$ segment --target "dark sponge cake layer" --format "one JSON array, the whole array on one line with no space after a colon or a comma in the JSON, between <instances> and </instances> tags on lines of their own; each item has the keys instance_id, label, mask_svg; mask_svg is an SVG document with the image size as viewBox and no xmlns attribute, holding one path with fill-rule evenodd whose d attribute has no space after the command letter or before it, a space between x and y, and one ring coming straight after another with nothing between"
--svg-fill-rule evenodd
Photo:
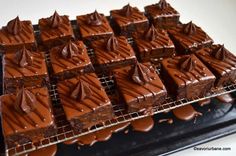
<instances>
[{"instance_id":1,"label":"dark sponge cake layer","mask_svg":"<svg viewBox=\"0 0 236 156\"><path fill-rule=\"evenodd\" d=\"M176 97L176 99L188 98L189 99L206 95L214 85L215 79L215 77L211 72L195 55L191 54L191 55L178 56L173 58L167 58L162 61L162 70L161 74L164 80L164 84L165 84L169 93ZM179 64L182 60L183 59L188 58L186 57L191 57L196 64L196 67L192 69L194 70L188 71L184 71L180 69Z\"/></svg>"},{"instance_id":2,"label":"dark sponge cake layer","mask_svg":"<svg viewBox=\"0 0 236 156\"><path fill-rule=\"evenodd\" d=\"M221 45L212 45L211 47L200 49L200 50L196 52L196 54L202 61L213 73L216 77L215 87L220 87L227 84L231 82L235 82L236 76L236 57L226 49L223 49L226 53L225 59L224 60L220 60L214 57L213 54L214 52L220 48L221 48ZM224 48L223 46L222 48Z\"/></svg>"}]
</instances>

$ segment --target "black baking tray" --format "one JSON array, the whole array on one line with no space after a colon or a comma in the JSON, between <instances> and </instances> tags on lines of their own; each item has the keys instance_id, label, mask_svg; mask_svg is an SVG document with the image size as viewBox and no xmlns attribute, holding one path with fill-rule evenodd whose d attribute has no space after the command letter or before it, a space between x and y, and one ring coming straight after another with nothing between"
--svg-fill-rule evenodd
<instances>
[{"instance_id":1,"label":"black baking tray","mask_svg":"<svg viewBox=\"0 0 236 156\"><path fill-rule=\"evenodd\" d=\"M203 116L197 118L196 122L192 121L181 121L175 118L172 112L159 114L154 116L155 125L151 131L145 133L141 132L134 132L130 127L128 134L122 132L112 135L109 141L103 142L98 142L91 146L82 146L79 150L77 144L70 145L66 145L62 143L58 145L58 151L56 156L62 156L66 155L75 156L79 155L84 156L143 156L166 155L188 148L222 137L232 134L236 132L236 104L224 104L213 98L211 104L201 107L197 103L193 104L194 108L199 111L203 113ZM158 123L158 119L171 118L175 121L173 124L162 123ZM233 98L236 98L236 93L232 93Z\"/></svg>"}]
</instances>

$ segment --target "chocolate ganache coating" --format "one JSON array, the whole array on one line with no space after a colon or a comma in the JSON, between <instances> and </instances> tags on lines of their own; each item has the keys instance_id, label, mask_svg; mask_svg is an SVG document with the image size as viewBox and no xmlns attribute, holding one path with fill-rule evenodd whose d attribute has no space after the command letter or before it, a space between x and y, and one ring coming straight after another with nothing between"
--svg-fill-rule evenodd
<instances>
[{"instance_id":1,"label":"chocolate ganache coating","mask_svg":"<svg viewBox=\"0 0 236 156\"><path fill-rule=\"evenodd\" d=\"M23 87L18 91L18 92L16 96L16 102L15 106L18 111L24 113L29 113L35 109L36 99L35 95L30 91L27 89Z\"/></svg>"},{"instance_id":2,"label":"chocolate ganache coating","mask_svg":"<svg viewBox=\"0 0 236 156\"><path fill-rule=\"evenodd\" d=\"M214 50L212 54L216 59L223 61L226 59L227 55L227 51L224 46L225 45L223 45L219 46L216 50L215 48L215 52Z\"/></svg>"},{"instance_id":3,"label":"chocolate ganache coating","mask_svg":"<svg viewBox=\"0 0 236 156\"><path fill-rule=\"evenodd\" d=\"M196 60L193 59L191 55L187 57L184 57L180 62L180 69L184 71L189 72L193 70L195 68L196 64Z\"/></svg>"},{"instance_id":4,"label":"chocolate ganache coating","mask_svg":"<svg viewBox=\"0 0 236 156\"><path fill-rule=\"evenodd\" d=\"M157 4L158 8L162 10L167 8L169 5L166 1L167 0L160 0Z\"/></svg>"},{"instance_id":5,"label":"chocolate ganache coating","mask_svg":"<svg viewBox=\"0 0 236 156\"><path fill-rule=\"evenodd\" d=\"M128 4L122 8L123 15L127 17L132 15L133 11L133 8L129 5L131 4Z\"/></svg>"},{"instance_id":6,"label":"chocolate ganache coating","mask_svg":"<svg viewBox=\"0 0 236 156\"><path fill-rule=\"evenodd\" d=\"M72 91L70 95L71 98L76 99L74 100L82 101L86 98L91 96L92 94L92 92L90 88L89 84L80 79L75 86Z\"/></svg>"},{"instance_id":7,"label":"chocolate ganache coating","mask_svg":"<svg viewBox=\"0 0 236 156\"><path fill-rule=\"evenodd\" d=\"M117 39L113 34L107 41L106 45L106 49L109 51L116 51L118 48L119 44Z\"/></svg>"},{"instance_id":8,"label":"chocolate ganache coating","mask_svg":"<svg viewBox=\"0 0 236 156\"><path fill-rule=\"evenodd\" d=\"M191 22L193 21L188 22L190 23L185 24L183 28L183 32L188 35L190 35L195 34L197 30L196 25Z\"/></svg>"},{"instance_id":9,"label":"chocolate ganache coating","mask_svg":"<svg viewBox=\"0 0 236 156\"><path fill-rule=\"evenodd\" d=\"M29 66L33 64L33 57L31 51L27 50L24 46L22 49L16 52L15 56L16 64L17 64L21 67L23 68L27 66Z\"/></svg>"},{"instance_id":10,"label":"chocolate ganache coating","mask_svg":"<svg viewBox=\"0 0 236 156\"><path fill-rule=\"evenodd\" d=\"M70 40L62 47L61 53L62 57L66 58L65 59L67 58L71 58L75 56L79 56L77 55L82 53L82 51L79 51L83 49L78 49L77 45Z\"/></svg>"},{"instance_id":11,"label":"chocolate ganache coating","mask_svg":"<svg viewBox=\"0 0 236 156\"><path fill-rule=\"evenodd\" d=\"M90 25L97 26L102 25L102 17L101 16L97 11L96 9L93 13L87 15L87 23Z\"/></svg>"},{"instance_id":12,"label":"chocolate ganache coating","mask_svg":"<svg viewBox=\"0 0 236 156\"><path fill-rule=\"evenodd\" d=\"M136 83L140 85L143 85L151 81L150 72L150 70L144 65L138 62L130 69L130 71L131 79Z\"/></svg>"},{"instance_id":13,"label":"chocolate ganache coating","mask_svg":"<svg viewBox=\"0 0 236 156\"><path fill-rule=\"evenodd\" d=\"M18 16L16 18L12 20L7 23L7 27L6 27L8 32L14 35L15 35L19 34L22 30L22 24Z\"/></svg>"},{"instance_id":14,"label":"chocolate ganache coating","mask_svg":"<svg viewBox=\"0 0 236 156\"><path fill-rule=\"evenodd\" d=\"M62 21L62 20L59 14L55 11L53 15L50 17L49 16L49 21L51 28L58 28L60 24Z\"/></svg>"},{"instance_id":15,"label":"chocolate ganache coating","mask_svg":"<svg viewBox=\"0 0 236 156\"><path fill-rule=\"evenodd\" d=\"M145 32L144 33L144 38L147 40L151 41L155 40L158 36L158 32L152 24L149 29Z\"/></svg>"}]
</instances>

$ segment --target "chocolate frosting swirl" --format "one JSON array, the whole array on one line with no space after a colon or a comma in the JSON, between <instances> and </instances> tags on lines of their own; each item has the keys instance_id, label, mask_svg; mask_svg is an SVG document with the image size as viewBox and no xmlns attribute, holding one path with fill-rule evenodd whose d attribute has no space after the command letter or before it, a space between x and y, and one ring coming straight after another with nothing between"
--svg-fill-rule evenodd
<instances>
[{"instance_id":1,"label":"chocolate frosting swirl","mask_svg":"<svg viewBox=\"0 0 236 156\"><path fill-rule=\"evenodd\" d=\"M27 66L29 66L33 64L33 57L31 51L27 50L24 46L22 49L16 52L15 56L16 62L19 66L23 68Z\"/></svg>"},{"instance_id":2,"label":"chocolate frosting swirl","mask_svg":"<svg viewBox=\"0 0 236 156\"><path fill-rule=\"evenodd\" d=\"M20 33L22 29L22 24L18 16L16 18L8 22L6 27L8 32L11 34L16 35Z\"/></svg>"},{"instance_id":3,"label":"chocolate frosting swirl","mask_svg":"<svg viewBox=\"0 0 236 156\"><path fill-rule=\"evenodd\" d=\"M113 34L107 41L106 45L106 49L109 51L116 51L119 46L119 44L117 39Z\"/></svg>"},{"instance_id":4,"label":"chocolate frosting swirl","mask_svg":"<svg viewBox=\"0 0 236 156\"><path fill-rule=\"evenodd\" d=\"M147 40L151 41L155 40L158 36L158 33L156 29L152 24L151 26L144 34L144 39Z\"/></svg>"},{"instance_id":5,"label":"chocolate frosting swirl","mask_svg":"<svg viewBox=\"0 0 236 156\"><path fill-rule=\"evenodd\" d=\"M227 55L227 51L224 46L225 45L221 45L218 49L217 47L215 51L212 52L214 53L212 53L215 58L219 60L224 61L226 59Z\"/></svg>"},{"instance_id":6,"label":"chocolate frosting swirl","mask_svg":"<svg viewBox=\"0 0 236 156\"><path fill-rule=\"evenodd\" d=\"M130 69L130 71L131 79L136 83L140 85L143 85L151 81L150 72L150 70L144 65L138 62Z\"/></svg>"},{"instance_id":7,"label":"chocolate frosting swirl","mask_svg":"<svg viewBox=\"0 0 236 156\"><path fill-rule=\"evenodd\" d=\"M79 101L83 101L86 98L90 97L92 94L92 92L90 88L89 84L81 80L79 80L76 85L71 92L70 97L74 99Z\"/></svg>"},{"instance_id":8,"label":"chocolate frosting swirl","mask_svg":"<svg viewBox=\"0 0 236 156\"><path fill-rule=\"evenodd\" d=\"M196 64L196 60L192 60L194 59L190 56L186 57L184 57L180 62L180 69L183 71L189 72L193 70L195 68Z\"/></svg>"},{"instance_id":9,"label":"chocolate frosting swirl","mask_svg":"<svg viewBox=\"0 0 236 156\"><path fill-rule=\"evenodd\" d=\"M185 24L183 28L183 32L187 35L191 35L195 34L197 30L196 25L191 22L193 21L188 22L190 23Z\"/></svg>"},{"instance_id":10,"label":"chocolate frosting swirl","mask_svg":"<svg viewBox=\"0 0 236 156\"><path fill-rule=\"evenodd\" d=\"M61 52L61 56L65 58L71 58L75 56L78 56L79 53L81 53L79 49L76 44L71 41L69 41L62 47Z\"/></svg>"},{"instance_id":11,"label":"chocolate frosting swirl","mask_svg":"<svg viewBox=\"0 0 236 156\"><path fill-rule=\"evenodd\" d=\"M122 8L122 11L123 15L127 17L132 15L133 11L133 8L129 5L131 4L128 4Z\"/></svg>"},{"instance_id":12,"label":"chocolate frosting swirl","mask_svg":"<svg viewBox=\"0 0 236 156\"><path fill-rule=\"evenodd\" d=\"M49 18L50 27L53 28L58 28L62 21L62 20L59 14L55 11L53 15Z\"/></svg>"},{"instance_id":13,"label":"chocolate frosting swirl","mask_svg":"<svg viewBox=\"0 0 236 156\"><path fill-rule=\"evenodd\" d=\"M36 102L36 98L34 94L30 91L27 89L23 87L18 91L18 92L16 96L16 99L15 106L18 111L22 113L29 113L34 110Z\"/></svg>"},{"instance_id":14,"label":"chocolate frosting swirl","mask_svg":"<svg viewBox=\"0 0 236 156\"><path fill-rule=\"evenodd\" d=\"M98 26L102 24L102 19L101 15L96 11L98 10L95 10L94 13L92 13L88 15L87 16L87 22L89 25Z\"/></svg>"},{"instance_id":15,"label":"chocolate frosting swirl","mask_svg":"<svg viewBox=\"0 0 236 156\"><path fill-rule=\"evenodd\" d=\"M165 1L167 0L160 0L157 4L158 8L162 10L168 7L170 5Z\"/></svg>"}]
</instances>

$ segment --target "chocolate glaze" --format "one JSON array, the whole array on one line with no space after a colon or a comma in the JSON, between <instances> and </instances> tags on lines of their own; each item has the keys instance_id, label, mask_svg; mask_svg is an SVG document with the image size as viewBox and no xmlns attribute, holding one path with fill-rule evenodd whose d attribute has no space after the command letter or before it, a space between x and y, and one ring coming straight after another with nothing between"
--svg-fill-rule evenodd
<instances>
[{"instance_id":1,"label":"chocolate glaze","mask_svg":"<svg viewBox=\"0 0 236 156\"><path fill-rule=\"evenodd\" d=\"M131 76L131 79L136 83L140 85L143 85L151 81L150 72L149 68L148 68L144 65L138 62L136 62L136 64L131 68L129 72Z\"/></svg>"},{"instance_id":2,"label":"chocolate glaze","mask_svg":"<svg viewBox=\"0 0 236 156\"><path fill-rule=\"evenodd\" d=\"M217 96L216 99L220 101L222 103L230 103L234 102L234 98L229 94L222 94L224 95Z\"/></svg>"},{"instance_id":3,"label":"chocolate glaze","mask_svg":"<svg viewBox=\"0 0 236 156\"><path fill-rule=\"evenodd\" d=\"M97 11L96 9L93 13L87 15L87 22L89 25L96 26L102 25L102 17Z\"/></svg>"},{"instance_id":4,"label":"chocolate glaze","mask_svg":"<svg viewBox=\"0 0 236 156\"><path fill-rule=\"evenodd\" d=\"M63 46L61 46L55 47L50 50L50 58L54 74L57 75L61 74L63 78L65 75L62 74L66 71L68 72L73 70L78 69L78 74L80 70L81 73L85 72L89 72L84 70L86 67L90 66L92 67L90 59L87 53L87 50L85 46L82 41L74 41L76 42L69 41L70 42ZM62 57L61 53L65 54L67 55L66 59L65 57ZM74 47L76 46L77 48Z\"/></svg>"},{"instance_id":5,"label":"chocolate glaze","mask_svg":"<svg viewBox=\"0 0 236 156\"><path fill-rule=\"evenodd\" d=\"M150 71L149 75L147 76L151 78L150 82L143 85L140 85L136 83L131 79L130 80L130 76L129 72L132 67L126 67L114 70L116 83L120 93L124 99L128 107L128 111L142 111L149 110L149 106L150 107L155 104L157 105L161 103L165 98L166 94L166 90L163 84L160 79L156 73L154 68L148 64L144 64Z\"/></svg>"},{"instance_id":6,"label":"chocolate glaze","mask_svg":"<svg viewBox=\"0 0 236 156\"><path fill-rule=\"evenodd\" d=\"M99 21L98 21L93 24L97 24L99 25L94 25L88 24L87 19L90 14L85 15L77 16L77 23L79 27L80 33L83 39L87 39L89 40L107 37L112 35L113 33L112 29L109 24L109 23L106 18L103 14L96 14L96 18L98 16Z\"/></svg>"},{"instance_id":7,"label":"chocolate glaze","mask_svg":"<svg viewBox=\"0 0 236 156\"><path fill-rule=\"evenodd\" d=\"M97 142L96 137L97 136L93 133L92 133L85 135L78 138L77 143L80 145L87 145L91 146L95 143Z\"/></svg>"},{"instance_id":8,"label":"chocolate glaze","mask_svg":"<svg viewBox=\"0 0 236 156\"><path fill-rule=\"evenodd\" d=\"M193 119L194 118L199 117L197 116L202 116L202 113L196 111L192 106L193 105L188 105L184 106L177 108L173 110L173 114L176 115L174 116L181 120L188 121Z\"/></svg>"},{"instance_id":9,"label":"chocolate glaze","mask_svg":"<svg viewBox=\"0 0 236 156\"><path fill-rule=\"evenodd\" d=\"M144 39L149 40L147 41L152 41L156 39L158 36L158 32L152 24L151 26L144 34Z\"/></svg>"},{"instance_id":10,"label":"chocolate glaze","mask_svg":"<svg viewBox=\"0 0 236 156\"><path fill-rule=\"evenodd\" d=\"M56 11L55 11L53 15L50 17L49 16L49 21L51 28L58 28L62 22L62 19Z\"/></svg>"},{"instance_id":11,"label":"chocolate glaze","mask_svg":"<svg viewBox=\"0 0 236 156\"><path fill-rule=\"evenodd\" d=\"M96 60L99 65L110 64L114 64L114 69L115 67L115 63L122 62L126 62L132 60L136 60L135 54L131 46L128 42L126 38L123 36L119 36L121 37L116 37L118 44L119 45L115 51L108 51L106 47L107 43L106 40L102 39L102 40L93 41L91 45L95 52L95 54ZM116 65L118 66L122 66L122 64L120 65Z\"/></svg>"},{"instance_id":12,"label":"chocolate glaze","mask_svg":"<svg viewBox=\"0 0 236 156\"><path fill-rule=\"evenodd\" d=\"M165 81L164 81L171 94L175 95L177 99L186 98L192 98L198 96L200 97L206 94L212 88L215 81L215 76L206 67L196 56L192 54L192 55L179 56L171 58L163 59L162 64L163 69L161 73L164 78ZM191 57L192 61L189 62L196 62L194 63L196 67L189 71L183 70L181 70L180 65L185 59ZM187 65L191 65L191 63L190 64L186 63ZM189 69L191 68L187 68L185 69Z\"/></svg>"},{"instance_id":13,"label":"chocolate glaze","mask_svg":"<svg viewBox=\"0 0 236 156\"><path fill-rule=\"evenodd\" d=\"M133 11L133 9L130 5L129 3L128 5L127 5L122 8L123 14L123 15L127 17L132 15Z\"/></svg>"},{"instance_id":14,"label":"chocolate glaze","mask_svg":"<svg viewBox=\"0 0 236 156\"><path fill-rule=\"evenodd\" d=\"M55 156L57 152L57 145L50 145L52 146L45 147L34 151L27 154L27 156Z\"/></svg>"},{"instance_id":15,"label":"chocolate glaze","mask_svg":"<svg viewBox=\"0 0 236 156\"><path fill-rule=\"evenodd\" d=\"M90 73L90 74L81 75L74 78L65 80L66 81L61 81L57 84L60 100L64 109L67 119L72 125L77 127L76 130L82 130L79 128L87 128L104 120L107 120L112 117L113 114L112 109L111 103L105 91L102 87L97 77L94 73ZM74 87L78 81L78 80L82 80L88 84L91 91L92 96L90 96L81 101L74 100L73 98L69 98L67 97L71 95L71 88L75 88ZM95 118L91 121L90 120L91 118Z\"/></svg>"},{"instance_id":16,"label":"chocolate glaze","mask_svg":"<svg viewBox=\"0 0 236 156\"><path fill-rule=\"evenodd\" d=\"M213 45L212 47L206 48L200 49L200 50L196 52L196 54L206 65L209 69L213 72L217 79L216 80L215 86L220 87L223 85L228 84L226 83L234 82L236 78L236 57L221 45ZM217 57L219 58L215 58L215 56ZM222 62L222 58L223 56L223 60Z\"/></svg>"},{"instance_id":17,"label":"chocolate glaze","mask_svg":"<svg viewBox=\"0 0 236 156\"><path fill-rule=\"evenodd\" d=\"M107 41L106 48L108 51L116 51L118 49L119 45L117 38L113 35L110 37L109 38Z\"/></svg>"},{"instance_id":18,"label":"chocolate glaze","mask_svg":"<svg viewBox=\"0 0 236 156\"><path fill-rule=\"evenodd\" d=\"M150 116L148 117L147 117L135 120L131 122L131 125L134 131L144 132L148 132L149 131L153 128L154 124L154 121L152 117Z\"/></svg>"},{"instance_id":19,"label":"chocolate glaze","mask_svg":"<svg viewBox=\"0 0 236 156\"><path fill-rule=\"evenodd\" d=\"M186 57L181 60L180 61L180 70L188 72L191 72L196 66L196 60L193 59L191 55L187 57Z\"/></svg>"},{"instance_id":20,"label":"chocolate glaze","mask_svg":"<svg viewBox=\"0 0 236 156\"><path fill-rule=\"evenodd\" d=\"M22 30L22 24L18 16L16 18L12 20L7 23L7 27L6 27L8 32L14 35L15 35L19 34Z\"/></svg>"},{"instance_id":21,"label":"chocolate glaze","mask_svg":"<svg viewBox=\"0 0 236 156\"><path fill-rule=\"evenodd\" d=\"M73 87L70 95L71 99L72 98L75 100L81 101L81 102L85 99L91 96L92 94L92 92L90 88L90 85L82 80L78 80L78 81L74 88Z\"/></svg>"},{"instance_id":22,"label":"chocolate glaze","mask_svg":"<svg viewBox=\"0 0 236 156\"><path fill-rule=\"evenodd\" d=\"M16 52L15 59L16 59L16 63L21 67L31 66L33 63L33 57L31 53L31 51L27 50L24 46L23 48Z\"/></svg>"},{"instance_id":23,"label":"chocolate glaze","mask_svg":"<svg viewBox=\"0 0 236 156\"><path fill-rule=\"evenodd\" d=\"M213 42L213 41L201 28L190 22L189 24L178 24L177 26L170 29L168 31L172 40L174 43L178 53L181 54L187 54L192 53L201 48L204 47L210 46ZM185 32L184 30L186 30L186 34Z\"/></svg>"},{"instance_id":24,"label":"chocolate glaze","mask_svg":"<svg viewBox=\"0 0 236 156\"><path fill-rule=\"evenodd\" d=\"M208 99L204 100L198 101L198 105L200 105L202 107L211 103L211 99Z\"/></svg>"},{"instance_id":25,"label":"chocolate glaze","mask_svg":"<svg viewBox=\"0 0 236 156\"><path fill-rule=\"evenodd\" d=\"M172 118L168 118L166 119L160 119L159 118L158 123L162 123L165 122L169 124L173 124L173 122L174 122Z\"/></svg>"}]
</instances>

